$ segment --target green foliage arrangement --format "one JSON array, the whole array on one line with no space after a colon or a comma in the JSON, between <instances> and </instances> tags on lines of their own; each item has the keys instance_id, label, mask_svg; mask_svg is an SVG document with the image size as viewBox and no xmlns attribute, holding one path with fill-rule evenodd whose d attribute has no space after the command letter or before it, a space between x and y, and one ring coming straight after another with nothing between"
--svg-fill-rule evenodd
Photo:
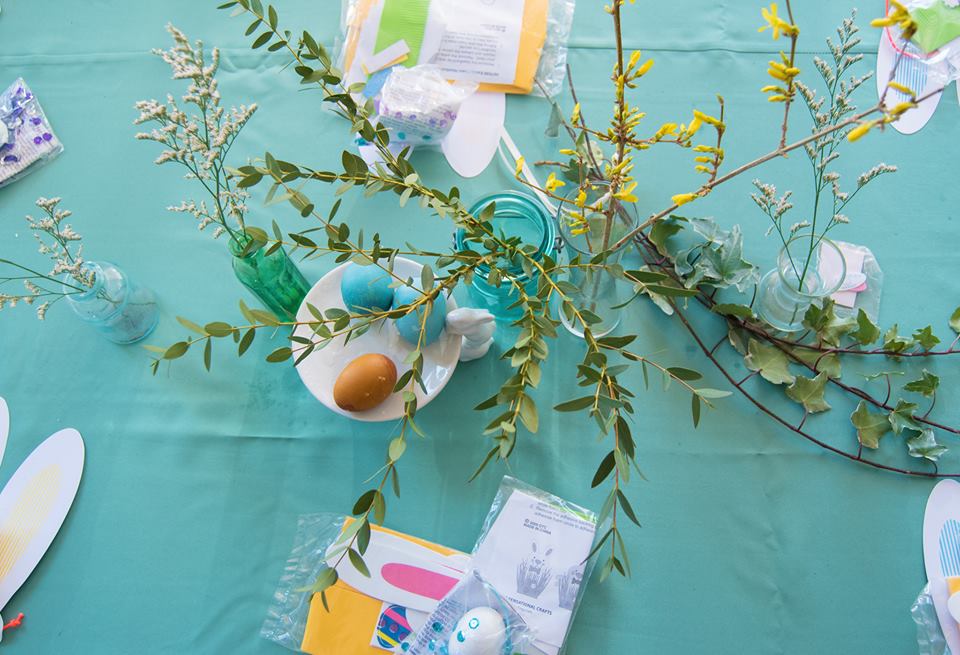
<instances>
[{"instance_id":1,"label":"green foliage arrangement","mask_svg":"<svg viewBox=\"0 0 960 655\"><path fill-rule=\"evenodd\" d=\"M318 170L268 153L249 165L227 170L238 190L266 185L268 203L288 202L299 215L317 221L311 229L284 235L278 227L255 235L266 248L290 247L306 258L332 254L336 261L378 266L393 274L393 262L399 254L427 261L420 279L396 280L423 292L414 304L358 316L338 309L310 307L312 339L297 337L268 356L268 361L297 363L332 340L359 335L376 322L416 312L459 284L469 284L481 265L490 268L489 282L513 287L519 310L514 344L502 355L513 371L477 409L492 414L483 430L491 445L475 476L492 461L509 459L524 431L537 432L541 410L534 397L562 317L582 331L587 350L575 369L579 391L552 411L587 413L601 436L600 462L590 484L609 488L600 516L611 523L594 551L606 553L601 575L631 573L622 523L640 521L624 490L638 472L633 392L628 375L638 369L645 387L654 375L689 396L693 425L700 423L703 406L737 392L785 429L847 459L882 470L913 476L960 476L939 471L935 463L944 450L936 434L960 435L960 430L932 418L940 379L926 370L897 389L893 382L898 372L882 366L872 378L885 387L880 393L843 379L843 361L863 357L890 364L959 354L958 337L943 349L931 325L902 335L896 325L883 331L862 312L854 319L840 319L831 300L808 308L802 334L780 334L758 318L747 295L756 281L756 268L744 259L741 229L723 229L710 219L679 216L677 210L713 192L720 185L765 163L804 148L815 170L814 198L833 210L818 220L820 208L798 228L782 224L790 199L761 183L756 200L782 238L810 227L810 251L827 232L846 222L842 209L861 188L890 167L865 172L854 191L845 194L830 166L843 145L895 120L923 98L891 108L881 102L859 112L849 97L866 77L845 77L860 59L850 53L857 42L853 19L844 22L830 48L833 62L814 62L828 90L822 98L801 81L796 56L799 33L787 1L787 19L778 16L776 4L764 9L765 29L790 40L790 48L768 67L774 82L763 91L784 109L778 145L765 155L726 172L724 101L720 98L715 116L697 110L688 121L664 124L647 137L640 134L643 115L629 97L653 63L623 49L621 21L625 0L612 0L607 7L618 46L611 76L616 107L606 129L591 128L572 88L574 107L569 116L556 104L549 130L566 132L572 141L542 187L520 177L525 163L517 162L517 179L566 206L570 232L592 233L596 252L564 262L535 258L531 247L497 234L491 226L492 206L476 217L464 206L458 189L432 187L413 167L406 152L391 153L389 132L376 121L372 102L357 100L358 86L347 88L328 51L309 33L282 30L276 9L257 0L231 0L221 6L251 20L246 31L256 47L284 53L304 86L318 88L332 111L378 150L383 162L371 167L351 151L343 151L341 171ZM645 356L639 334L595 336L592 328L603 320L581 301L580 290L564 277L573 270L597 271L633 285L633 301L652 300L681 325L709 361L729 383L731 391L703 387L701 372L660 363ZM466 233L467 248L446 252L390 247L336 219L340 201L322 212L306 193L310 183L336 184L335 195L392 193L401 207L413 202ZM414 385L420 384L423 356L418 347L395 389L406 399L402 428L388 443L385 462L351 510L356 518L337 543L339 563L347 559L362 573L371 524L385 521L388 487L399 497L399 467L411 434L420 434ZM688 148L705 180L699 188L672 196L670 205L617 237L613 228L623 207L638 204L632 172L639 156L660 147ZM246 323L180 321L195 335L158 351L153 368L202 346L208 368L213 340L232 341L242 356L260 331L301 325L240 304ZM818 436L807 427L808 416L829 410L828 393L856 398L848 449ZM869 455L888 432L904 436L909 454L925 463L921 469L897 468ZM799 94L814 122L810 135L788 143L790 111ZM757 387L782 386L786 397L803 411L799 421L761 400ZM725 324L724 336L715 344L695 322L694 314ZM507 264L519 264L537 283L533 293L510 277ZM624 248L634 249L644 264L627 270L612 255ZM324 570L311 590L322 593L338 579L337 566ZM733 373L735 363L742 361L751 372L743 379ZM960 335L960 309L948 321ZM577 185L571 192L559 195L566 184Z\"/></svg>"}]
</instances>

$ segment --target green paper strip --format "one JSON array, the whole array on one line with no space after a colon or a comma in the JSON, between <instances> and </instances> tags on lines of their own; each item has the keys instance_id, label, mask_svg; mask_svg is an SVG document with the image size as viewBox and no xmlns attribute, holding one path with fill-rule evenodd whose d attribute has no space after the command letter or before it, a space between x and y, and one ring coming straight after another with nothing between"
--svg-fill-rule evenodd
<instances>
[{"instance_id":1,"label":"green paper strip","mask_svg":"<svg viewBox=\"0 0 960 655\"><path fill-rule=\"evenodd\" d=\"M375 54L401 40L405 40L410 50L409 56L403 65L410 67L417 65L419 58L429 12L430 0L385 0L375 47Z\"/></svg>"},{"instance_id":2,"label":"green paper strip","mask_svg":"<svg viewBox=\"0 0 960 655\"><path fill-rule=\"evenodd\" d=\"M941 1L925 8L918 8L912 11L911 15L918 25L918 29L912 40L925 52L929 53L945 45L960 36L960 7L949 7Z\"/></svg>"}]
</instances>

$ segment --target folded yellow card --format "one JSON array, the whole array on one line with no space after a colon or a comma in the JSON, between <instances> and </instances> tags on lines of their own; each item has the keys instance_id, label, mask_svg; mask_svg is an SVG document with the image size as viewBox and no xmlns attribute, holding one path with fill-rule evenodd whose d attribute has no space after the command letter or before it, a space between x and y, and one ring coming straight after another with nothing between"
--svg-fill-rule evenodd
<instances>
[{"instance_id":1,"label":"folded yellow card","mask_svg":"<svg viewBox=\"0 0 960 655\"><path fill-rule=\"evenodd\" d=\"M371 539L364 557L371 574L369 578L357 572L348 564L339 568L341 576L337 583L326 591L329 612L324 608L319 594L315 594L311 601L301 650L312 655L380 655L390 650L421 625L440 599L460 580L469 562L468 556L455 550L384 528L372 526Z\"/></svg>"}]
</instances>

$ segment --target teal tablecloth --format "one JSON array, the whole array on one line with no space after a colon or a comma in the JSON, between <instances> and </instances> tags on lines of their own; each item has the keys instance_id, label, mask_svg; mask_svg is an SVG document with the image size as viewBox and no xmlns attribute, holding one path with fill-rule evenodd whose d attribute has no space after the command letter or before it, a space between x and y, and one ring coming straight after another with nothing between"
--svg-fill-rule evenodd
<instances>
[{"instance_id":1,"label":"teal tablecloth","mask_svg":"<svg viewBox=\"0 0 960 655\"><path fill-rule=\"evenodd\" d=\"M40 326L28 311L4 311L0 319L0 392L12 406L13 432L0 474L3 481L45 436L66 425L80 429L88 446L85 475L73 511L44 561L4 612L25 611L28 620L2 643L11 654L281 653L257 635L302 512L347 510L383 457L389 427L348 422L324 409L305 391L292 367L266 364L262 357L278 343L257 342L254 355L240 362L223 349L208 375L195 355L152 377L143 348L111 346L58 306ZM924 581L920 543L922 512L931 481L905 479L841 461L780 429L741 398L732 397L693 431L686 395L654 390L638 398L639 461L648 479L628 487L644 529L626 528L635 577L591 585L571 636L571 653L912 653L916 647L908 608ZM167 345L183 335L176 314L201 322L236 318L241 289L233 278L224 244L199 234L191 220L164 210L196 191L174 168L153 166L154 146L133 140L134 101L183 91L150 48L167 47L166 22L223 49L222 90L229 103L257 101L262 107L235 150L238 157L261 155L266 147L291 160L334 166L349 140L343 125L321 111L318 94L301 91L282 57L250 50L244 23L215 10L214 1L4 0L0 21L0 85L22 74L37 93L68 151L52 165L0 192L0 252L24 259L35 255L23 218L39 195L61 195L86 239L87 256L116 262L159 294L163 320L150 342ZM844 165L851 178L880 159L903 168L862 195L840 237L870 245L887 273L882 321L915 327L932 321L945 337L947 314L958 305L953 149L960 135L952 86L929 127L914 137L870 135ZM728 104L728 162L743 162L773 147L780 111L761 96L765 65L779 46L755 30L761 20L757 3L700 0L682 3L640 3L626 8L626 44L655 57L658 63L635 95L652 126L713 106L714 92L724 93ZM504 469L493 468L472 485L465 482L488 446L480 437L482 418L470 410L506 371L492 356L461 368L439 400L421 413L428 439L412 444L401 466L403 498L390 502L388 525L461 549L471 548ZM598 507L603 494L587 489L603 451L586 421L544 412L539 436L524 436L511 468L517 476L580 503ZM607 82L613 43L608 17L597 0L580 0L570 57L586 114L598 124L612 104ZM340 216L382 232L387 243L415 235L419 245L444 246L450 237L432 218L385 197L368 201L348 194ZM724 384L677 325L643 304L628 310L627 325L643 334L642 349L667 363L704 369L712 386ZM745 227L750 259L771 266L776 244L762 237L767 225L748 197L750 176L744 176L697 209ZM695 184L686 152L638 158L639 194L651 209ZM531 161L558 147L543 138L547 106L534 98L510 99L507 125ZM797 2L804 69L849 9L849 2ZM582 350L576 339L561 337L537 395L544 408L573 395L572 365ZM281 21L333 40L339 11L336 0L280 1ZM807 194L808 167L799 155L756 173ZM460 183L468 199L514 185L509 175L494 165L482 178ZM837 410L816 424L836 442L850 447L849 403L837 401ZM264 209L256 202L252 220L266 225L275 216L288 231L308 226L285 207ZM419 158L427 177L447 185L454 177L434 156ZM867 27L859 51L870 70L879 34ZM334 265L322 259L303 267L313 281ZM957 420L956 393L940 398L947 419ZM314 200L329 205L333 190L317 186ZM864 24L884 7L876 1L864 9ZM876 98L870 81L859 96L864 105ZM894 436L883 451L896 462Z\"/></svg>"}]
</instances>

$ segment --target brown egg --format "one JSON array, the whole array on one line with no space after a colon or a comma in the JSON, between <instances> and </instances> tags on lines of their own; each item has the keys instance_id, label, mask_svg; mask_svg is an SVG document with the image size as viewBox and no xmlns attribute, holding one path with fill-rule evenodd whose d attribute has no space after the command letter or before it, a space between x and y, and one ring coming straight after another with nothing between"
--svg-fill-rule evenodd
<instances>
[{"instance_id":1,"label":"brown egg","mask_svg":"<svg viewBox=\"0 0 960 655\"><path fill-rule=\"evenodd\" d=\"M392 360L381 354L367 354L356 358L345 367L336 380L333 391L334 400L339 408L349 411L364 411L376 407L391 395L397 380L397 370Z\"/></svg>"}]
</instances>

